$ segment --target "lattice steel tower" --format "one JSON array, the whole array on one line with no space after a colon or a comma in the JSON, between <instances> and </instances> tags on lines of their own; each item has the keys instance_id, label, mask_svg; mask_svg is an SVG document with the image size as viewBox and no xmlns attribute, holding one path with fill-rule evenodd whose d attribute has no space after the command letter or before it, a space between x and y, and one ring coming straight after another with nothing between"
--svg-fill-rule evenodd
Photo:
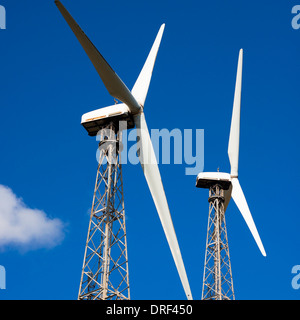
<instances>
[{"instance_id":1,"label":"lattice steel tower","mask_svg":"<svg viewBox=\"0 0 300 320\"><path fill-rule=\"evenodd\" d=\"M96 178L91 212L83 265L78 299L96 299L105 300L120 299L125 300L130 298L128 267L127 242L125 220L122 174L122 168L120 160L120 144L121 132L117 131L116 126L112 123L100 131L99 156L99 163Z\"/></svg>"},{"instance_id":2,"label":"lattice steel tower","mask_svg":"<svg viewBox=\"0 0 300 320\"><path fill-rule=\"evenodd\" d=\"M224 204L225 199L224 194L224 185L220 184L212 184L209 189L209 213L207 233L206 248L204 270L202 296L202 300L230 300L235 299L233 285L227 233Z\"/></svg>"}]
</instances>

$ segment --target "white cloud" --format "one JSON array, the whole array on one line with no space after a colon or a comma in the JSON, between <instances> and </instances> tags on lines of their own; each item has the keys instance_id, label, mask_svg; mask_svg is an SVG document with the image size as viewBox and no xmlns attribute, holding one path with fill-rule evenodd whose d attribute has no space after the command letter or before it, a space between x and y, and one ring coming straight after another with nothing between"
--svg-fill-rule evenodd
<instances>
[{"instance_id":1,"label":"white cloud","mask_svg":"<svg viewBox=\"0 0 300 320\"><path fill-rule=\"evenodd\" d=\"M61 242L64 236L63 229L64 225L60 219L52 219L47 217L46 213L40 210L28 208L21 199L16 196L10 188L0 185L0 247L12 246L24 249L50 248L55 246Z\"/></svg>"}]
</instances>

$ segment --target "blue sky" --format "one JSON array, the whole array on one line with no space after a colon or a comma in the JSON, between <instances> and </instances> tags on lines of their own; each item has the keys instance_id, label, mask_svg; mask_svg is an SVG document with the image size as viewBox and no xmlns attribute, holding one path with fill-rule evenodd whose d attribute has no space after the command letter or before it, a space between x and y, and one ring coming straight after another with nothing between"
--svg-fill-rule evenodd
<instances>
[{"instance_id":1,"label":"blue sky","mask_svg":"<svg viewBox=\"0 0 300 320\"><path fill-rule=\"evenodd\" d=\"M132 87L142 67L157 32L163 22L166 26L145 106L148 128L205 129L205 171L230 171L227 153L238 53L240 48L244 49L239 178L267 254L266 258L261 255L247 227L233 201L229 205L226 216L236 299L299 299L300 291L292 288L292 267L300 263L299 213L297 208L299 169L299 48L300 31L292 28L292 8L298 1L212 1L128 1L64 0L63 3L128 87ZM1 47L0 58L1 117L0 136L0 184L11 189L3 189L21 215L26 208L34 212L44 232L35 228L33 236L22 246L22 240L6 238L0 249L0 264L6 268L6 290L0 290L0 299L77 299L78 290L96 170L96 139L89 137L80 124L81 114L113 103L113 99L107 92L92 65L52 1L8 1L2 0L0 4L6 7L7 30L0 30ZM186 299L150 194L140 166L128 164L123 167L131 294L132 299ZM195 188L196 176L185 176L186 165L161 165L160 170L194 299L201 298L206 233L208 212L207 191Z\"/></svg>"}]
</instances>

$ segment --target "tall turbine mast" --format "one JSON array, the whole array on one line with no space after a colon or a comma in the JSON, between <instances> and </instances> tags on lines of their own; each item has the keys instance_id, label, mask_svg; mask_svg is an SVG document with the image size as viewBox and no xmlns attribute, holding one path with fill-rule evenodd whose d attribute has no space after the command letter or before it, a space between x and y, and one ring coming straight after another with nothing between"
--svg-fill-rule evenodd
<instances>
[{"instance_id":1,"label":"tall turbine mast","mask_svg":"<svg viewBox=\"0 0 300 320\"><path fill-rule=\"evenodd\" d=\"M196 187L209 189L209 214L206 247L204 270L202 295L202 299L212 299L216 300L235 299L228 242L225 214L229 202L232 197L241 213L263 256L267 256L255 225L246 200L238 179L239 146L240 128L240 118L241 96L242 76L243 50L241 49L239 55L233 109L228 148L228 152L231 168L231 173L215 172L202 172L197 175Z\"/></svg>"},{"instance_id":2,"label":"tall turbine mast","mask_svg":"<svg viewBox=\"0 0 300 320\"><path fill-rule=\"evenodd\" d=\"M121 131L119 131L114 122L110 122L100 132L99 155L99 163L97 172L87 238L85 249L78 299L81 300L94 300L98 299L105 300L129 300L130 297L127 240L123 191L122 168L120 158Z\"/></svg>"},{"instance_id":3,"label":"tall turbine mast","mask_svg":"<svg viewBox=\"0 0 300 320\"><path fill-rule=\"evenodd\" d=\"M224 204L225 200L224 191L229 187L228 183L221 182L212 184L209 189L209 213L205 257L203 282L202 295L202 300L231 300L235 299L234 292L229 249L225 216L225 209Z\"/></svg>"}]
</instances>

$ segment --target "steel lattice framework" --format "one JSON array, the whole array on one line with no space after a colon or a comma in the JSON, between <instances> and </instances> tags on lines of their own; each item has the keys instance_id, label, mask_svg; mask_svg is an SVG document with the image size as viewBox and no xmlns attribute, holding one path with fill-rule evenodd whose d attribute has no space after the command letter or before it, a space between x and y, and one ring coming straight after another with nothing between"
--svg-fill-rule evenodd
<instances>
[{"instance_id":1,"label":"steel lattice framework","mask_svg":"<svg viewBox=\"0 0 300 320\"><path fill-rule=\"evenodd\" d=\"M86 244L81 278L78 299L93 300L130 300L128 264L127 244L122 175L119 147L121 143L121 134L112 123L99 131L100 135L99 152L99 163L96 178L88 232Z\"/></svg>"},{"instance_id":2,"label":"steel lattice framework","mask_svg":"<svg viewBox=\"0 0 300 320\"><path fill-rule=\"evenodd\" d=\"M235 298L234 293L228 242L224 205L224 189L219 185L217 184L210 187L209 192L209 213L207 235L205 260L203 281L202 300L234 300Z\"/></svg>"}]
</instances>

